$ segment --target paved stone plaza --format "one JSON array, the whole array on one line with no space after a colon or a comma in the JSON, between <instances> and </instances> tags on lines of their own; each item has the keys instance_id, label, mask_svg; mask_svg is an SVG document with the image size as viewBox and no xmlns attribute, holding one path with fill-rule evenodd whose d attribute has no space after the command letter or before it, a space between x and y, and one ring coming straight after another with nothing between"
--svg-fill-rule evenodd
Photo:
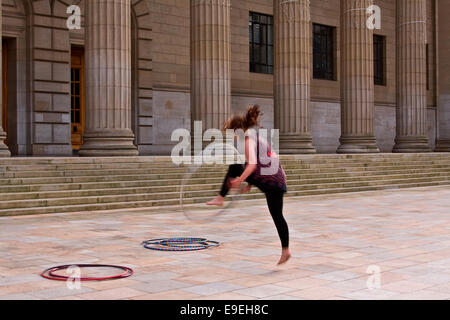
<instances>
[{"instance_id":1,"label":"paved stone plaza","mask_svg":"<svg viewBox=\"0 0 450 320\"><path fill-rule=\"evenodd\" d=\"M286 266L276 267L279 256L279 240L264 201L239 203L222 218L207 224L192 223L181 212L170 209L68 214L9 218L0 218L0 299L450 299L450 220L448 216L450 204L450 187L431 187L415 189L333 195L291 199L286 200L285 213L290 226L293 257ZM69 290L64 282L46 280L38 276L40 272L51 266L75 263L122 264L133 268L136 274L127 279L105 282L83 283L80 289ZM188 253L157 252L144 249L140 244L143 240L172 236L200 236L223 242L221 247L204 251ZM380 270L380 288L368 289L368 283L377 285L377 276L368 275L368 269Z\"/></svg>"}]
</instances>

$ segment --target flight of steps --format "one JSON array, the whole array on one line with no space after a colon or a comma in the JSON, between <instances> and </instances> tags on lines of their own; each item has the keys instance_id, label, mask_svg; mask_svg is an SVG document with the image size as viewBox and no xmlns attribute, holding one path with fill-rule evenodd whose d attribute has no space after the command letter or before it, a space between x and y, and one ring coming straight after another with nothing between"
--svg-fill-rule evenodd
<instances>
[{"instance_id":1,"label":"flight of steps","mask_svg":"<svg viewBox=\"0 0 450 320\"><path fill-rule=\"evenodd\" d=\"M169 157L133 157L129 158L20 158L0 159L0 216L23 215L87 211L179 205L180 201L180 187L192 168L188 166L181 167L174 165ZM288 196L297 196L390 189L442 185L450 185L450 153L431 153L429 154L383 154L361 155L302 155L282 156L281 160L288 177ZM185 203L202 203L216 195L226 171L226 166L203 166L192 175L183 189ZM245 200L264 197L261 193L255 190L244 196Z\"/></svg>"}]
</instances>

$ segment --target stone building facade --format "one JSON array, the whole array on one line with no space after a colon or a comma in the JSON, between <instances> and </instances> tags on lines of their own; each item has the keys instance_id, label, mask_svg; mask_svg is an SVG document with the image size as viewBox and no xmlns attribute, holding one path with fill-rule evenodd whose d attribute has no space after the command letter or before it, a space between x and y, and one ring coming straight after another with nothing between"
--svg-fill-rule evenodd
<instances>
[{"instance_id":1,"label":"stone building facade","mask_svg":"<svg viewBox=\"0 0 450 320\"><path fill-rule=\"evenodd\" d=\"M1 0L2 68L2 94L0 138L0 156L71 156L75 153L82 156L137 155L154 155L169 154L175 142L171 141L172 130L180 128L190 129L193 120L202 120L205 128L219 128L230 114L245 110L249 104L259 104L264 111L263 126L280 129L280 152L292 153L450 152L450 10L448 0L88 0ZM249 17L253 13L273 17L273 73L250 72ZM333 31L332 45L333 79L321 79L313 76L313 25L329 26ZM384 84L374 85L374 34L384 38ZM374 4L381 8L381 29L370 30L365 24L369 16L365 9ZM77 5L81 10L81 28L72 30L67 27L69 5Z\"/></svg>"}]
</instances>

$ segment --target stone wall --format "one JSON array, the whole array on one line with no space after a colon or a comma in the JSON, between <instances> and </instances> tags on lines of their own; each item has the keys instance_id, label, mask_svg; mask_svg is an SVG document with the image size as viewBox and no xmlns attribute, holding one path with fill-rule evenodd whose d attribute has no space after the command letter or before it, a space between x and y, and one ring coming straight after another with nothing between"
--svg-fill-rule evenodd
<instances>
[{"instance_id":1,"label":"stone wall","mask_svg":"<svg viewBox=\"0 0 450 320\"><path fill-rule=\"evenodd\" d=\"M173 146L177 142L172 142L171 139L172 132L177 129L183 128L190 130L191 123L190 108L190 94L185 92L177 92L154 90L153 95L153 132L151 134L151 140L152 145L145 149L141 146L139 151L152 154L162 154L166 155L170 153Z\"/></svg>"},{"instance_id":2,"label":"stone wall","mask_svg":"<svg viewBox=\"0 0 450 320\"><path fill-rule=\"evenodd\" d=\"M32 104L34 108L33 119L32 154L38 156L47 155L70 156L72 152L70 137L71 132L70 125L71 121L70 110L70 47L69 34L66 28L67 11L67 5L60 1L55 1L52 5L41 1L32 3L33 7L32 32L33 38L31 52L33 58L32 69Z\"/></svg>"},{"instance_id":3,"label":"stone wall","mask_svg":"<svg viewBox=\"0 0 450 320\"><path fill-rule=\"evenodd\" d=\"M84 46L84 20L82 29L69 32L65 25L67 17L66 9L68 4L80 4L83 13L85 0L56 1L3 0L3 35L9 43L8 62L8 99L6 107L8 111L8 143L13 155L72 155L70 132L70 52L72 45ZM173 144L169 139L173 129L190 127L191 106L190 101L190 0L132 0L133 11L132 28L132 63L133 69L132 124L140 154L167 154ZM258 103L264 111L263 125L268 128L274 127L273 93L273 75L249 73L248 17L250 11L273 15L273 0L231 0L231 112L245 111L247 105ZM334 153L339 145L340 129L340 0L311 0L311 22L335 26L336 81L329 81L313 79L311 89L311 132L316 150L321 153ZM381 152L391 152L395 137L396 75L396 2L391 0L375 0L382 9L382 28L374 33L386 36L386 68L387 86L375 86L375 134ZM436 136L450 139L449 92L446 85L450 71L447 59L436 68L437 48L442 52L440 59L448 52L448 36L443 32L439 33L440 47L436 45L435 0L427 0L427 41L429 45L429 57L430 85L427 94L429 144L434 147ZM439 10L441 29L447 26L444 21L449 9L443 6ZM439 99L439 111L435 108ZM440 96L435 95L440 89Z\"/></svg>"},{"instance_id":4,"label":"stone wall","mask_svg":"<svg viewBox=\"0 0 450 320\"><path fill-rule=\"evenodd\" d=\"M260 103L266 115L264 121L266 127L273 127L273 76L249 72L248 20L250 11L273 15L273 0L231 0L232 65L232 112L244 112L248 104ZM334 153L339 145L340 128L340 1L335 0L322 1L311 0L312 22L336 27L335 37L336 61L336 81L329 81L313 79L311 90L312 99L311 114L311 129L315 146L320 153ZM395 134L396 78L396 2L389 0L378 0L374 2L382 8L382 30L375 30L375 34L386 36L386 86L375 86L375 133L381 152L391 152L394 145ZM188 34L179 28L180 24L189 27L188 9L183 11L173 7L175 1L165 1L163 5L157 0L150 0L150 6L158 12L170 12L171 19L165 20L165 27L161 32L160 44L154 44L159 49L155 59L160 59L164 67L165 73L155 72L154 83L174 92L189 90L189 81L182 82L180 72L189 72L189 47ZM434 125L435 91L433 79L435 50L433 34L434 12L433 0L427 0L427 13L428 39L430 54L430 89L428 93L430 145L434 145ZM156 139L153 149L158 152L159 139ZM186 34L185 39L180 39L175 35ZM155 132L155 136L167 135L167 133ZM161 145L166 145L167 140L162 139ZM163 17L157 17L158 22Z\"/></svg>"},{"instance_id":5,"label":"stone wall","mask_svg":"<svg viewBox=\"0 0 450 320\"><path fill-rule=\"evenodd\" d=\"M313 101L311 105L311 132L313 140L313 145L315 146L318 153L336 153L336 151L339 146L339 138L341 134L341 117L340 104L333 102L327 102Z\"/></svg>"}]
</instances>

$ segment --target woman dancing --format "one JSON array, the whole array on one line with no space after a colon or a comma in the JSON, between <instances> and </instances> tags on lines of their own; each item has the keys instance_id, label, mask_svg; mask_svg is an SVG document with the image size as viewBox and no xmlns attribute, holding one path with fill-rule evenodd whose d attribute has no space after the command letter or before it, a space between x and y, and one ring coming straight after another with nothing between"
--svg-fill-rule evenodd
<instances>
[{"instance_id":1,"label":"woman dancing","mask_svg":"<svg viewBox=\"0 0 450 320\"><path fill-rule=\"evenodd\" d=\"M221 190L218 196L206 204L213 206L223 206L224 200L230 189L235 189L240 187L243 182L247 182L248 186L240 191L244 193L249 192L253 186L258 187L266 196L268 207L277 229L282 245L282 252L278 265L284 264L290 259L291 255L289 247L289 228L283 216L283 199L284 195L287 191L286 180L286 176L276 154L265 140L257 135L245 134L245 153L246 161L245 165L237 164L231 165L226 176ZM262 114L258 105L249 108L246 115L235 115L225 122L224 130L237 130L242 129L246 134L251 129L259 126L259 119ZM264 174L264 169L272 168L272 161L278 162L278 170L273 174ZM265 151L267 151L267 155L264 155ZM260 161L263 159L269 161Z\"/></svg>"}]
</instances>

